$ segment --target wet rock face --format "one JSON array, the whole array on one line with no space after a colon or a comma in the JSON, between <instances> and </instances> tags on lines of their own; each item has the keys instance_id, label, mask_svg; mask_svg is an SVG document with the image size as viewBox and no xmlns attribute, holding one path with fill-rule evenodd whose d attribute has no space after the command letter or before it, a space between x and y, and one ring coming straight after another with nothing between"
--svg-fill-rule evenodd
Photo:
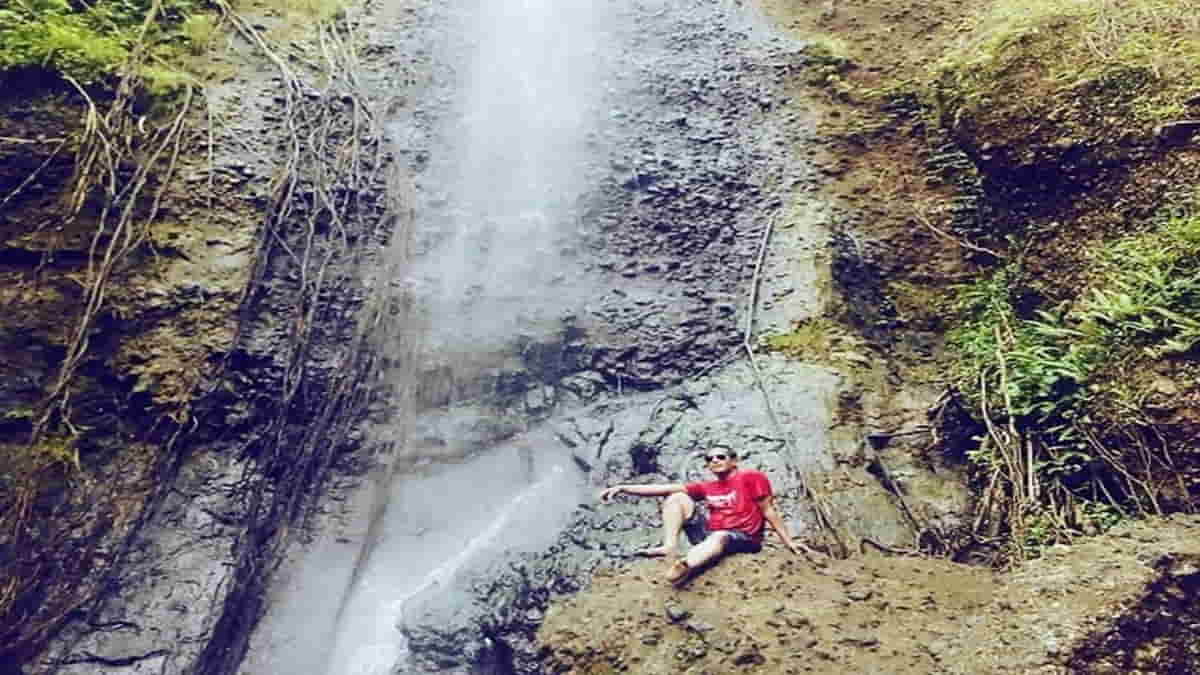
<instances>
[{"instance_id":1,"label":"wet rock face","mask_svg":"<svg viewBox=\"0 0 1200 675\"><path fill-rule=\"evenodd\" d=\"M747 17L724 13L712 3L688 2L653 15L629 13L629 24L640 26L618 68L632 91L627 98L613 102L612 121L603 138L614 148L599 213L592 219L588 238L597 255L593 266L609 289L602 293L588 318L596 326L593 368L626 387L643 388L673 384L723 356L739 342L746 284L750 280L760 232L807 170L790 159L790 150L808 133L803 124L777 114L790 66L803 63L797 44L756 44Z\"/></svg>"},{"instance_id":2,"label":"wet rock face","mask_svg":"<svg viewBox=\"0 0 1200 675\"><path fill-rule=\"evenodd\" d=\"M98 195L73 215L68 197L75 186L74 155L59 145L75 137L83 101L43 89L45 83L0 99L0 188L5 204L0 210L0 304L11 309L0 322L0 506L5 521L0 575L15 583L0 612L0 661L32 661L49 637L65 623L71 640L92 632L105 649L96 648L96 661L138 661L145 653L161 657L161 643L138 652L138 646L106 648L127 637L140 620L136 617L99 629L70 623L100 598L136 585L119 572L118 561L144 551L136 536L158 494L175 476L174 452L213 429L200 421L183 434L172 417L188 406L199 417L222 415L220 404L194 402L191 391L211 383L218 359L213 355L231 348L235 308L248 274L246 257L236 252L249 247L252 222L243 230L234 207L223 217L188 225L200 196L169 194L153 222L137 222L142 242L117 257L100 310L90 319L87 345L59 399L40 442L30 446L28 438L70 352L98 266L89 264L89 256L100 257L109 240L99 236ZM57 660L91 662L80 654L64 653ZM178 618L178 611L163 609L159 616ZM34 506L23 518L22 500Z\"/></svg>"},{"instance_id":3,"label":"wet rock face","mask_svg":"<svg viewBox=\"0 0 1200 675\"><path fill-rule=\"evenodd\" d=\"M849 319L866 336L883 344L887 344L893 340L893 330L897 325L898 315L895 306L883 291L884 275L872 242L864 242L861 237L847 231L836 233L831 241L834 254L833 277L846 296Z\"/></svg>"},{"instance_id":4,"label":"wet rock face","mask_svg":"<svg viewBox=\"0 0 1200 675\"><path fill-rule=\"evenodd\" d=\"M796 372L796 365L767 361L763 363L771 396L794 403L796 410L782 413L783 429L773 426L756 393L745 394L755 380L745 364L736 364L683 388L602 401L547 423L575 460L579 480L594 490L617 483L687 482L711 477L700 458L704 450L720 442L739 449L744 466L761 469L770 476L784 516L796 532L812 532L804 500L798 498L798 478L828 460L823 443L837 378L825 371ZM513 673L541 673L541 657L535 636L551 598L572 594L589 585L595 570L634 561L634 552L659 542L659 500L622 497L610 504L596 504L588 495L550 546L543 550L481 562L463 571L455 580L414 600L399 623L414 657L406 666L411 673L460 672L507 653ZM781 433L796 438L802 455L793 455Z\"/></svg>"},{"instance_id":5,"label":"wet rock face","mask_svg":"<svg viewBox=\"0 0 1200 675\"><path fill-rule=\"evenodd\" d=\"M248 70L206 91L209 104L229 114L207 128L208 152L180 151L176 173L151 170L152 181L165 181L156 219L139 203L133 247L115 266L101 312L91 324L90 341L63 407L76 446L61 451L32 535L21 541L3 538L0 560L38 583L12 614L0 613L0 662L26 661L28 673L233 673L262 606L265 585L278 557L332 466L349 471L347 457L362 438L345 427L364 399L354 391L367 367L355 327L368 295L361 283L386 237L388 183L376 173L391 158L351 113L352 95L323 98L311 90L288 108L298 121L362 143L367 163L356 162L354 180L330 170L343 208L333 218L316 193L314 174L298 175L292 199L261 213L284 171L272 164L285 139L273 66L248 43L234 40L228 57ZM0 212L0 272L25 282L3 285L0 304L22 308L0 326L0 351L22 354L0 366L0 465L10 460L10 440L29 432L31 403L41 400L63 357L67 338L81 310L89 244L99 229L91 201L76 220L64 216L71 175L55 162ZM58 104L53 99L29 105L0 100L0 125L37 121ZM34 129L3 127L0 136L45 141L36 134L70 135L70 124ZM8 638L10 626L46 628L36 639L15 646ZM27 164L0 161L0 185L9 185ZM0 513L9 514L7 485L0 484ZM332 158L297 161L303 173Z\"/></svg>"},{"instance_id":6,"label":"wet rock face","mask_svg":"<svg viewBox=\"0 0 1200 675\"><path fill-rule=\"evenodd\" d=\"M674 384L725 355L740 342L746 290L765 223L791 196L796 185L811 180L808 168L792 158L792 150L812 133L802 118L782 111L786 87L805 62L801 44L776 42L743 10L715 1L691 0L680 3L647 2L615 5L620 25L599 38L606 42L595 58L605 60L606 79L596 85L609 93L590 114L599 119L587 137L588 156L571 170L582 174L586 192L570 208L546 206L549 213L565 210L550 240L567 268L550 295L579 298L560 316L540 317L544 327L533 329L532 343L514 334L507 349L519 355L530 377L548 385L581 370L599 373L612 391L648 390ZM457 128L448 133L430 127L454 123L452 74L439 73L413 122L396 125L412 129L414 169L419 172L417 201L426 221L417 235L417 258L439 252L453 236L451 222L464 216L443 184L454 176L443 146L454 144ZM470 383L484 381L472 359L446 358L435 352L431 357L465 397L479 394ZM482 243L466 246L484 257L497 247L504 223L480 227ZM455 399L448 388L435 384L437 405ZM563 300L553 296L540 303L552 308ZM472 288L455 311L471 305ZM561 335L543 346L546 334ZM414 160L432 155L428 165ZM525 307L533 315L546 309Z\"/></svg>"},{"instance_id":7,"label":"wet rock face","mask_svg":"<svg viewBox=\"0 0 1200 675\"><path fill-rule=\"evenodd\" d=\"M662 397L641 393L681 384L741 345L747 291L766 222L809 176L791 152L810 133L803 121L782 112L786 86L805 61L799 44L769 38L753 18L726 3L690 0L665 8L638 2L622 9L625 31L606 119L591 139L603 164L588 168L598 187L583 200L577 275L595 285L583 311L563 317L557 337L526 340L518 350L520 366L506 365L483 378L459 377L462 368L445 371L461 395L491 377L481 390L498 417L518 412L533 420L549 419L587 484L595 488L617 482L663 482L707 477L696 456L713 441L732 443L750 456L747 463L770 472L780 494L794 496L801 473L824 461L829 392L836 380L825 373L775 374L784 382L813 378L809 384L777 392L802 409L786 413L785 423L813 455L794 458L760 406L753 378L740 370L722 382ZM604 508L582 507L549 549L491 562L464 572L454 584L463 591L430 594L415 601L399 624L414 656L404 672L541 672L535 635L550 597L584 588L596 567L619 561L657 539L658 500L635 500ZM446 419L446 413L430 410L424 420ZM563 420L551 416L571 408L580 411ZM446 388L439 401L444 404L456 399ZM429 433L430 444L453 434ZM613 394L633 399L608 401Z\"/></svg>"}]
</instances>

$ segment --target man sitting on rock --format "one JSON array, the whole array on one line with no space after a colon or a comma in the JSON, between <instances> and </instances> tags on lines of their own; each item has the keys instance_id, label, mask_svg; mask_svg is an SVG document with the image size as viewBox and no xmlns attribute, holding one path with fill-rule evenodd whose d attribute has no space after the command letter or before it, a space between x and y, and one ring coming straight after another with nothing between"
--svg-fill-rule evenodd
<instances>
[{"instance_id":1,"label":"man sitting on rock","mask_svg":"<svg viewBox=\"0 0 1200 675\"><path fill-rule=\"evenodd\" d=\"M761 550L765 524L769 524L790 551L798 554L811 552L803 544L792 539L774 505L771 485L764 473L751 469L738 469L736 452L726 447L715 446L705 457L708 466L716 476L716 480L684 484L615 485L604 490L600 496L601 501L607 502L620 493L638 496L665 496L662 506L663 528L662 546L641 551L641 555L665 557L669 563L665 579L676 585L683 583L693 571L727 553L755 553ZM686 525L688 539L693 545L683 559L678 554L678 540ZM694 521L697 500L703 500L708 510L707 525Z\"/></svg>"}]
</instances>

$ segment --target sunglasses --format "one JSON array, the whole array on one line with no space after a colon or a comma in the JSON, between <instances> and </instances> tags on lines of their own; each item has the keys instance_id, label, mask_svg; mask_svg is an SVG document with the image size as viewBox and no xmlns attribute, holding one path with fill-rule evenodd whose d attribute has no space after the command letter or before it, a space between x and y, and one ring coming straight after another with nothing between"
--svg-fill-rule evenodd
<instances>
[{"instance_id":1,"label":"sunglasses","mask_svg":"<svg viewBox=\"0 0 1200 675\"><path fill-rule=\"evenodd\" d=\"M727 454L723 453L716 453L718 454L706 455L705 456L706 463L707 462L728 460L731 457Z\"/></svg>"}]
</instances>

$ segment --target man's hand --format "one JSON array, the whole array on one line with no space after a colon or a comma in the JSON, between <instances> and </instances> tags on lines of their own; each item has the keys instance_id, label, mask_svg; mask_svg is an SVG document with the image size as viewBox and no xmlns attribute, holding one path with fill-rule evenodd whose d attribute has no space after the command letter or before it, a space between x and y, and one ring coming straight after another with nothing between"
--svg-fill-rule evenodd
<instances>
[{"instance_id":1,"label":"man's hand","mask_svg":"<svg viewBox=\"0 0 1200 675\"><path fill-rule=\"evenodd\" d=\"M624 492L624 486L620 485L607 488L601 492L599 498L601 502L606 503L610 502L614 497Z\"/></svg>"},{"instance_id":2,"label":"man's hand","mask_svg":"<svg viewBox=\"0 0 1200 675\"><path fill-rule=\"evenodd\" d=\"M810 562L817 566L826 566L825 555L817 551L797 540L789 540L786 545L793 554L803 556Z\"/></svg>"}]
</instances>

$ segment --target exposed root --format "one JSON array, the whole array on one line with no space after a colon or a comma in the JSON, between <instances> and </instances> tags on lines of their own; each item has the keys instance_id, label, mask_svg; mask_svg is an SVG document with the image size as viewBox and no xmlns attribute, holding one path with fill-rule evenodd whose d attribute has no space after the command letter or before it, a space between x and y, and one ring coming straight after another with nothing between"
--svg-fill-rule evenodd
<instances>
[{"instance_id":1,"label":"exposed root","mask_svg":"<svg viewBox=\"0 0 1200 675\"><path fill-rule=\"evenodd\" d=\"M765 226L748 295L748 305L743 337L743 346L754 374L772 424L784 440L794 458L801 456L794 439L779 421L770 395L765 386L762 373L757 361L753 342L751 338L756 309L762 269L770 240L774 227L774 217ZM798 475L797 479L802 495L808 499L817 523L831 538L838 552L837 557L844 558L850 556L850 552L831 515L832 511L826 496L807 481L803 475Z\"/></svg>"},{"instance_id":2,"label":"exposed root","mask_svg":"<svg viewBox=\"0 0 1200 675\"><path fill-rule=\"evenodd\" d=\"M286 150L272 189L272 205L257 242L251 281L239 310L245 320L257 313L273 291L264 282L271 260L285 255L299 277L289 295L296 308L281 358L285 368L270 417L261 433L244 449L254 460L243 475L247 533L236 550L238 571L225 599L225 609L202 658L203 673L227 672L239 660L248 640L247 626L254 624L261 610L261 592L291 542L288 527L301 522L374 388L366 385L383 366L371 344L395 310L383 292L388 279L378 280L353 329L346 330L334 290L357 285L368 248L363 242L383 242L389 230L400 245L393 247L392 265L403 265L411 213L407 196L388 188L401 182L389 172L381 125L357 76L356 37L351 23L324 24L315 28L318 74L325 87L319 91L307 83L263 35L221 2L234 28L275 64L283 81L282 110ZM339 363L325 365L319 375L311 372L314 345L332 341L344 343ZM315 375L326 380L317 402L308 390ZM299 414L307 419L302 426L290 422Z\"/></svg>"},{"instance_id":3,"label":"exposed root","mask_svg":"<svg viewBox=\"0 0 1200 675\"><path fill-rule=\"evenodd\" d=\"M346 298L341 290L361 287L363 257L391 235L400 240L408 237L405 195L387 189L400 181L386 173L389 162L378 121L356 76L354 27L345 24L317 26L318 70L311 79L325 83L321 92L309 85L257 30L221 2L227 21L277 66L284 82L285 154L272 189L272 202L257 241L252 274L241 299L238 341L271 292L266 282L271 261L282 255L291 259L300 281L287 300L295 307L281 361L286 366L266 424L242 450L252 459L241 482L248 522L235 554L238 566L206 662L216 672L238 659L260 607L261 590L291 539L289 534L302 520L373 390L371 376L381 367L371 341L396 310L383 295L387 282L376 280L374 296ZM79 315L69 329L65 355L31 424L30 445L52 434L76 432L71 413L74 378L88 358L96 322L109 308L109 285L143 244L171 185L200 94L188 88L170 119L155 129L132 112L142 48L135 48L113 99L102 106L78 82L72 82L85 103L68 209L70 221L94 223L86 267L77 278L83 290ZM53 518L53 531L37 526L34 507L42 477L3 498L0 537L12 549L30 554L0 566L0 625L16 628L1 635L0 660L32 654L72 615L94 617L114 569L138 531L160 505L185 457L177 449L200 422L183 411L163 427L168 437L155 454L152 491L126 537L99 560L88 547L98 545L99 536L84 545L73 539L99 521L85 512L73 521L61 514L36 514L37 521ZM336 363L323 362L321 373L310 373L316 343L338 345ZM192 402L217 391L220 371L193 391ZM214 154L213 110L205 110L210 170ZM53 156L0 203L4 205L35 180ZM143 27L143 34L160 10L156 0ZM224 371L234 350L229 350L219 368ZM70 550L69 570L59 553ZM55 154L71 145L60 138ZM347 312L358 315L347 327Z\"/></svg>"}]
</instances>

